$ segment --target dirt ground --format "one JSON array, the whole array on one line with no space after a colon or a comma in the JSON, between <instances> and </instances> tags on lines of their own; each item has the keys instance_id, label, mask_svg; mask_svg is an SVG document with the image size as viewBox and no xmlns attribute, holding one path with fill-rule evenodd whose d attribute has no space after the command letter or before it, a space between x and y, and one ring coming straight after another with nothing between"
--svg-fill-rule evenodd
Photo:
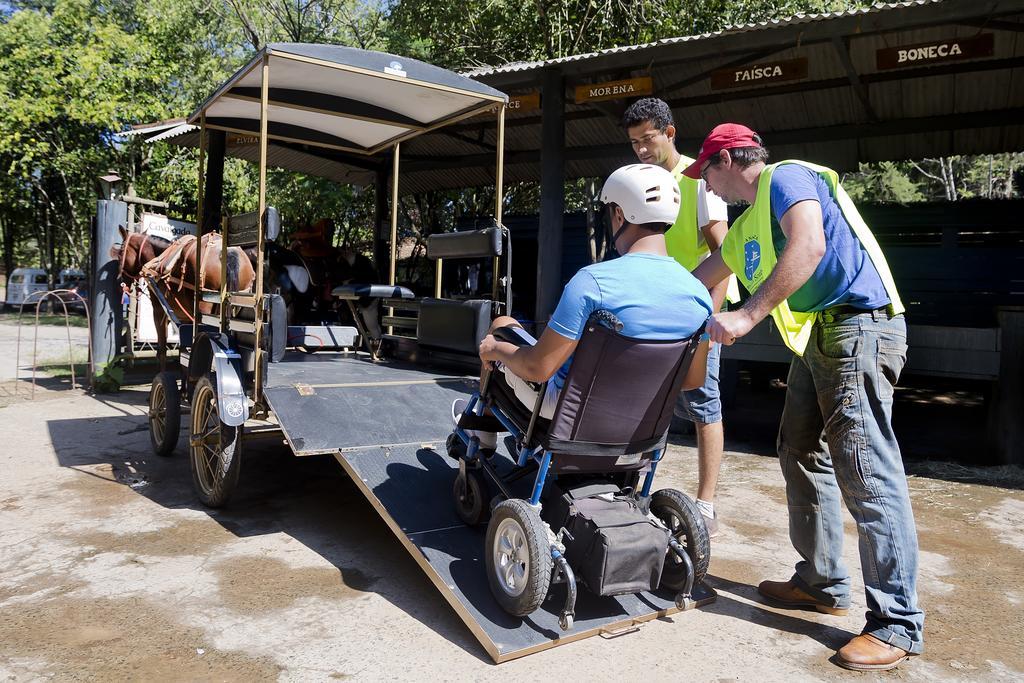
<instances>
[{"instance_id":1,"label":"dirt ground","mask_svg":"<svg viewBox=\"0 0 1024 683\"><path fill-rule=\"evenodd\" d=\"M143 387L112 395L90 396L77 391L53 388L42 400L15 400L0 408L0 431L6 443L0 459L0 679L223 681L371 679L463 680L551 678L613 680L632 670L651 680L839 680L860 676L833 666L827 658L863 625L864 600L852 520L847 528L844 556L855 575L852 614L842 618L761 605L754 588L762 578L786 579L797 556L789 545L782 478L767 436L755 421L734 422L728 441L718 505L725 530L714 542L709 582L719 593L718 601L705 608L648 623L637 632L613 639L591 638L496 666L332 458L295 458L274 439L247 446L239 491L224 511L205 510L194 496L183 446L167 460L150 456ZM911 461L910 483L921 542L920 599L926 613L926 653L884 676L902 681L1024 679L1024 577L1024 471L1012 468L981 468ZM659 484L692 492L697 475L693 440L677 438L659 474Z\"/></svg>"}]
</instances>

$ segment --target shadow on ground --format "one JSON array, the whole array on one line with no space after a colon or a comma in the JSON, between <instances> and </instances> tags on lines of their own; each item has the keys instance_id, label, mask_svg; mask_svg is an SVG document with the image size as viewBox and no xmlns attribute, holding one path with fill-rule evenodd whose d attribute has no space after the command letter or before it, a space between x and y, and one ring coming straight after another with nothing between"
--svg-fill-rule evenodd
<instances>
[{"instance_id":1,"label":"shadow on ground","mask_svg":"<svg viewBox=\"0 0 1024 683\"><path fill-rule=\"evenodd\" d=\"M149 451L147 417L121 409L122 416L48 421L50 436L60 465L109 482L91 471L98 465L109 465L117 481L165 508L201 511L239 538L283 533L306 546L337 568L343 583L354 590L377 593L450 642L482 661L491 662L480 646L440 596L332 456L294 457L282 441L268 438L252 439L245 444L239 485L228 506L217 511L203 506L194 494L187 454L187 427L183 426L177 451L169 458L158 458ZM144 407L147 396L141 392L123 392L113 404L101 395L96 398L120 410L126 402ZM96 443L111 444L105 448L96 448ZM350 560L358 555L358 567Z\"/></svg>"}]
</instances>

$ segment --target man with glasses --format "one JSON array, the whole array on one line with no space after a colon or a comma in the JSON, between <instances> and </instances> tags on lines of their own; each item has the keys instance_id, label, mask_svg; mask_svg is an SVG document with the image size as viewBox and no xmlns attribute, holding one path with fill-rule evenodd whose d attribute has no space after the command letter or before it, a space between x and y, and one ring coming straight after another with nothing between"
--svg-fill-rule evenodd
<instances>
[{"instance_id":1,"label":"man with glasses","mask_svg":"<svg viewBox=\"0 0 1024 683\"><path fill-rule=\"evenodd\" d=\"M655 98L644 98L633 103L624 114L622 124L640 163L656 165L672 173L679 185L682 202L678 218L665 237L669 255L690 272L714 250L720 246L728 227L727 206L720 198L708 191L704 182L685 177L682 172L693 160L680 154L675 145L675 128L671 110L665 101ZM695 425L698 453L698 479L697 502L712 538L718 534L718 522L714 502L724 446L724 434L719 386L720 346L713 344L708 356L706 379L703 386L693 390L681 392L676 404L675 415L691 420ZM710 290L714 309L720 310L727 295L730 301L739 301L735 279L730 278Z\"/></svg>"},{"instance_id":2,"label":"man with glasses","mask_svg":"<svg viewBox=\"0 0 1024 683\"><path fill-rule=\"evenodd\" d=\"M693 273L708 287L735 273L753 295L739 310L714 314L706 327L713 341L731 345L770 313L786 344L794 351L777 448L786 487L792 543L801 557L789 581L762 581L757 591L771 603L790 608L813 609L824 614L845 615L850 603L850 576L842 560L843 526L841 500L855 518L868 608L864 630L836 653L835 663L853 670L887 670L922 651L924 614L917 604L918 541L901 454L891 425L894 385L906 361L907 345L903 308L883 253L832 170L798 160L770 164L759 136L744 125L722 123L707 136L696 161L684 171L689 178L701 178L726 201L750 204L733 224L722 245Z\"/></svg>"}]
</instances>

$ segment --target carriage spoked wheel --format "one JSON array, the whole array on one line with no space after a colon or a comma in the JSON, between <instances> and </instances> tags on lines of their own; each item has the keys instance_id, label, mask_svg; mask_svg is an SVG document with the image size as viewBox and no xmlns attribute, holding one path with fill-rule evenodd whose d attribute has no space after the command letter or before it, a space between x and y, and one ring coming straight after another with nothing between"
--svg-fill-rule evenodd
<instances>
[{"instance_id":1,"label":"carriage spoked wheel","mask_svg":"<svg viewBox=\"0 0 1024 683\"><path fill-rule=\"evenodd\" d=\"M710 561L710 537L703 518L695 503L683 493L674 489L661 489L651 496L650 510L668 529L673 538L684 548L692 563L694 570L693 585L700 583L707 574ZM668 549L661 580L661 587L675 591L684 590L687 577L687 569L684 562L670 549Z\"/></svg>"},{"instance_id":2,"label":"carriage spoked wheel","mask_svg":"<svg viewBox=\"0 0 1024 683\"><path fill-rule=\"evenodd\" d=\"M158 374L154 379L150 390L148 413L149 429L152 449L157 456L165 457L172 454L177 445L180 431L181 401L177 373L164 371Z\"/></svg>"},{"instance_id":3,"label":"carriage spoked wheel","mask_svg":"<svg viewBox=\"0 0 1024 683\"><path fill-rule=\"evenodd\" d=\"M201 501L208 507L220 507L227 502L238 482L241 457L241 429L221 422L219 413L215 378L206 375L198 381L193 393L190 436L190 467L195 487Z\"/></svg>"},{"instance_id":4,"label":"carriage spoked wheel","mask_svg":"<svg viewBox=\"0 0 1024 683\"><path fill-rule=\"evenodd\" d=\"M506 612L515 616L526 616L538 609L548 593L552 572L552 560L546 527L538 512L525 501L518 499L511 499L500 502L493 510L487 531L485 556L488 579L492 593L499 604Z\"/></svg>"}]
</instances>

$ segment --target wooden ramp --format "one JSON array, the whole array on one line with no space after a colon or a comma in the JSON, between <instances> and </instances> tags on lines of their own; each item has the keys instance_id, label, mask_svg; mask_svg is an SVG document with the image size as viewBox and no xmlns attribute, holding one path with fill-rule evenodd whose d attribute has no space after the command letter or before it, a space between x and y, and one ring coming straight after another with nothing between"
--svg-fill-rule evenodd
<instances>
[{"instance_id":1,"label":"wooden ramp","mask_svg":"<svg viewBox=\"0 0 1024 683\"><path fill-rule=\"evenodd\" d=\"M648 593L604 598L579 590L574 628L564 633L558 628L558 614L564 600L564 586L554 586L540 610L525 618L511 617L493 600L487 581L484 557L485 529L468 527L456 516L451 491L459 465L445 454L444 441L451 430L450 407L453 399L467 395L476 387L474 378L427 371L414 366L389 363L372 363L358 357L308 356L298 362L274 364L265 394L296 454L332 453L494 661L498 663L599 634L621 634L637 628L640 623L677 612L672 593ZM694 596L699 607L716 599L713 591L699 585Z\"/></svg>"}]
</instances>

